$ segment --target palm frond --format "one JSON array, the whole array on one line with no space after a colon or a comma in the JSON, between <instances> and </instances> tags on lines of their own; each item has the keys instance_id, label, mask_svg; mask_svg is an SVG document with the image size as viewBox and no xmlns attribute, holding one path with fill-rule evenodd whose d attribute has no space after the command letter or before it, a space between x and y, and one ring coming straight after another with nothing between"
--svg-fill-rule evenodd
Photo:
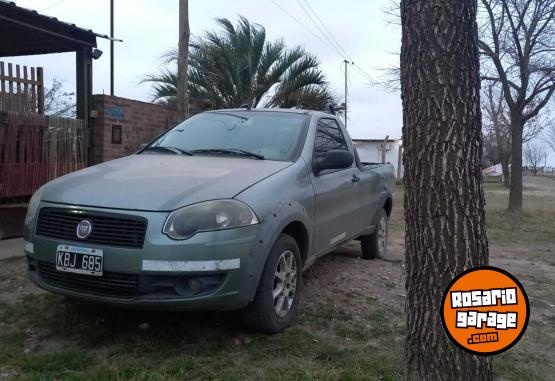
<instances>
[{"instance_id":1,"label":"palm frond","mask_svg":"<svg viewBox=\"0 0 555 381\"><path fill-rule=\"evenodd\" d=\"M220 108L236 107L248 102L256 107L264 98L267 107L297 107L325 109L327 103L333 103L338 100L329 89L317 58L298 46L288 50L282 40L268 41L264 27L250 22L247 18L240 16L236 25L226 18L215 19L220 30L206 32L203 36L192 38L189 46L188 91L191 104L198 110ZM177 77L175 68L166 68L158 74L145 76L141 83L152 83L153 101L175 105ZM170 49L160 57L166 64L171 65L177 61L178 53L176 49Z\"/></svg>"}]
</instances>

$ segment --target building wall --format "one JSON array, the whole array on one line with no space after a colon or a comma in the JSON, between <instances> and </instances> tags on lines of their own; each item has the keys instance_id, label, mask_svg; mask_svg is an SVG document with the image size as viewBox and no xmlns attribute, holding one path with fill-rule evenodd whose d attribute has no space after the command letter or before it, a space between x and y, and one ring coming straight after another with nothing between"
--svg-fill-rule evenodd
<instances>
[{"instance_id":1,"label":"building wall","mask_svg":"<svg viewBox=\"0 0 555 381\"><path fill-rule=\"evenodd\" d=\"M382 147L383 141L377 140L360 140L354 139L353 141L357 149L361 161L367 162L382 163ZM404 173L401 165L400 172L398 171L399 155L402 150L402 140L393 140L388 142L388 146L386 150L386 162L392 163L395 168L395 175L402 178Z\"/></svg>"},{"instance_id":2,"label":"building wall","mask_svg":"<svg viewBox=\"0 0 555 381\"><path fill-rule=\"evenodd\" d=\"M161 105L105 95L93 95L93 145L95 164L131 154L137 151L143 143L147 143L174 124L176 119L174 111L165 106ZM117 131L121 129L121 139L114 141L112 134Z\"/></svg>"}]
</instances>

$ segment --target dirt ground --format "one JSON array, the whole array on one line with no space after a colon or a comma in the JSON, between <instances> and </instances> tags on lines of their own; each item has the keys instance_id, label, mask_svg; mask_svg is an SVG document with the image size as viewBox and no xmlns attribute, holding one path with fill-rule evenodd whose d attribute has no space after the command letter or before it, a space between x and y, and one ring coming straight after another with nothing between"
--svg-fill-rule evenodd
<instances>
[{"instance_id":1,"label":"dirt ground","mask_svg":"<svg viewBox=\"0 0 555 381\"><path fill-rule=\"evenodd\" d=\"M210 379L383 380L402 379L404 344L404 231L402 201L402 189L398 187L391 223L388 260L367 261L360 259L359 242L352 242L319 261L305 273L305 285L299 315L291 328L282 334L271 336L259 335L245 330L237 313L203 314L162 313L121 310L73 302L61 297L44 293L26 281L23 258L0 261L0 379L135 379L148 380L171 379ZM520 343L507 352L494 358L495 376L501 380L553 380L555 349L555 180L526 177L525 216L515 219L505 213L507 192L500 184L486 184L487 213L491 264L503 268L517 276L527 291L531 304L531 318L527 332Z\"/></svg>"}]
</instances>

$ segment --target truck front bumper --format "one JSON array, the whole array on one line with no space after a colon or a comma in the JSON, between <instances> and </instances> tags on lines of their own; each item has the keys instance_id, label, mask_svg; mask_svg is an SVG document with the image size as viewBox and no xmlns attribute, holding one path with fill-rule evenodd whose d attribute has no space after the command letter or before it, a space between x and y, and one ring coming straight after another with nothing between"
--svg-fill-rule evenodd
<instances>
[{"instance_id":1,"label":"truck front bumper","mask_svg":"<svg viewBox=\"0 0 555 381\"><path fill-rule=\"evenodd\" d=\"M198 233L185 241L174 241L162 233L162 227L168 213L116 211L120 215L124 213L146 218L148 222L143 248L137 249L81 242L77 239L63 240L35 234L34 225L25 234L29 279L39 287L51 292L83 300L125 306L164 309L204 310L225 310L241 308L249 302L256 289L259 261L253 260L253 246L259 231L259 225L220 231ZM104 261L102 276L94 276L57 271L55 263L58 244L103 250ZM86 208L87 212L94 212L95 208Z\"/></svg>"}]
</instances>

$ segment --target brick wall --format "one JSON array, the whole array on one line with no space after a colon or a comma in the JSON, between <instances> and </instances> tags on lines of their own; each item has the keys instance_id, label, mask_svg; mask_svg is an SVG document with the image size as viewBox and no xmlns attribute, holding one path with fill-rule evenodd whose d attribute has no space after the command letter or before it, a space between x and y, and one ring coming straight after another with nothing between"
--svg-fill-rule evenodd
<instances>
[{"instance_id":1,"label":"brick wall","mask_svg":"<svg viewBox=\"0 0 555 381\"><path fill-rule=\"evenodd\" d=\"M94 150L95 164L128 155L138 150L141 144L147 143L162 132L166 130L175 123L175 112L165 106L123 98L104 95L93 95L93 117ZM118 137L122 137L118 143ZM117 132L121 130L121 135Z\"/></svg>"}]
</instances>

